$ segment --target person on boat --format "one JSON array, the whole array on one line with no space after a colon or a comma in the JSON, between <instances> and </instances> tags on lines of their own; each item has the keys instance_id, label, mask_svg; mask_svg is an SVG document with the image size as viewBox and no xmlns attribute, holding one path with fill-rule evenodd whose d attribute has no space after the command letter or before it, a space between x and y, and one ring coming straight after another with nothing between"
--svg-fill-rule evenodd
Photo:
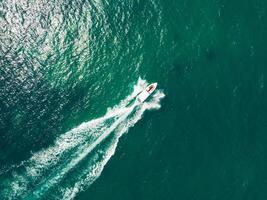
<instances>
[{"instance_id":1,"label":"person on boat","mask_svg":"<svg viewBox=\"0 0 267 200\"><path fill-rule=\"evenodd\" d=\"M153 89L153 85L151 85L147 90L147 92L149 92Z\"/></svg>"}]
</instances>

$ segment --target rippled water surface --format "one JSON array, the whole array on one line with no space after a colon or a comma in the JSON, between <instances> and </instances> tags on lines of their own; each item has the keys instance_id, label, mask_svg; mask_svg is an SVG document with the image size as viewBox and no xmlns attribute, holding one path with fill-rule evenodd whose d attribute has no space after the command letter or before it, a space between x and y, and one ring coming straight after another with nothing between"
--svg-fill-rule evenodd
<instances>
[{"instance_id":1,"label":"rippled water surface","mask_svg":"<svg viewBox=\"0 0 267 200\"><path fill-rule=\"evenodd\" d=\"M267 199L266 187L267 149L267 94L266 90L267 62L267 3L262 0L229 1L225 0L146 0L129 0L121 1L101 0L83 1L1 0L0 5L0 199L120 199L124 200L145 199L219 199ZM158 82L158 88L148 101L141 105L135 105L135 95L151 82Z\"/></svg>"}]
</instances>

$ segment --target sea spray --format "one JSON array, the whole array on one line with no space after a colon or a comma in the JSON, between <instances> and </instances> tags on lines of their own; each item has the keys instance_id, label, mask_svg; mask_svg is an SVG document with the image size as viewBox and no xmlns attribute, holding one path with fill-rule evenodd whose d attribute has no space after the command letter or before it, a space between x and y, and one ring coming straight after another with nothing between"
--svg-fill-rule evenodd
<instances>
[{"instance_id":1,"label":"sea spray","mask_svg":"<svg viewBox=\"0 0 267 200\"><path fill-rule=\"evenodd\" d=\"M91 164L93 163L89 163L87 167L88 168L83 171L83 177L81 173L80 172L81 176L74 186L66 187L61 190L64 195L63 194L64 199L73 199L79 191L81 191L87 188L100 176L103 169L106 164L109 160L114 154L120 137L125 133L132 127L142 118L144 111L149 110L156 110L160 108L160 100L165 96L163 92L161 91L156 91L151 100L140 105L136 110L136 112L132 113L132 116L128 118L122 123L118 126L112 139L109 146L105 148L105 152L100 149L99 149L98 153L103 154L102 159L97 160L94 160L94 165Z\"/></svg>"},{"instance_id":2,"label":"sea spray","mask_svg":"<svg viewBox=\"0 0 267 200\"><path fill-rule=\"evenodd\" d=\"M12 178L5 178L0 186L4 188L1 193L9 199L16 199L20 198L29 199L38 199L48 197L51 199L61 198L70 199L74 198L78 192L88 188L100 175L106 164L114 153L120 137L125 133L141 119L145 110L156 109L160 109L160 99L164 97L163 93L157 89L149 101L137 106L133 104L129 106L136 96L147 84L146 80L139 79L137 84L134 87L134 91L116 106L108 109L106 114L102 117L88 121L73 129L63 134L56 139L55 143L49 147L33 154L31 158L20 165L7 172Z\"/></svg>"}]
</instances>

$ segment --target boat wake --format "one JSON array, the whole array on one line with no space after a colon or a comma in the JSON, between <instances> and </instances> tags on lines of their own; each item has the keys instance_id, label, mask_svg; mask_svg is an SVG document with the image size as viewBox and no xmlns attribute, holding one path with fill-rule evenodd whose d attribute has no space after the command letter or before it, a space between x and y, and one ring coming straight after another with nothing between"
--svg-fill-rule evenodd
<instances>
[{"instance_id":1,"label":"boat wake","mask_svg":"<svg viewBox=\"0 0 267 200\"><path fill-rule=\"evenodd\" d=\"M135 103L129 105L140 91L147 86L147 81L140 79L134 87L134 91L116 106L107 110L107 113L102 117L83 123L77 127L63 134L56 139L55 143L48 148L34 153L30 159L23 162L18 166L13 168L1 175L0 192L0 198L5 199L73 199L77 193L89 187L100 175L104 167L114 153L120 137L125 133L141 119L143 114L147 110L156 109L160 109L160 101L164 96L163 92L159 90L155 91L150 100L139 105Z\"/></svg>"}]
</instances>

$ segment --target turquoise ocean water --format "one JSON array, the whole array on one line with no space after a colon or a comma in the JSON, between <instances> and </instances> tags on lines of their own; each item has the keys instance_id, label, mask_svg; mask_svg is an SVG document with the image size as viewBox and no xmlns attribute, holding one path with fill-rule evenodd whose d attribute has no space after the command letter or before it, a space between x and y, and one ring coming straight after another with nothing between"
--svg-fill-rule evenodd
<instances>
[{"instance_id":1,"label":"turquoise ocean water","mask_svg":"<svg viewBox=\"0 0 267 200\"><path fill-rule=\"evenodd\" d=\"M227 199L244 200L267 200L267 93L266 89L267 69L267 2L262 0L238 0L234 1L220 0L126 0L122 1L102 0L47 1L43 0L1 0L0 5L0 199L55 199L100 200L104 199L137 200L223 200ZM150 82L158 82L158 88L148 101L141 105L134 104L136 94Z\"/></svg>"}]
</instances>

